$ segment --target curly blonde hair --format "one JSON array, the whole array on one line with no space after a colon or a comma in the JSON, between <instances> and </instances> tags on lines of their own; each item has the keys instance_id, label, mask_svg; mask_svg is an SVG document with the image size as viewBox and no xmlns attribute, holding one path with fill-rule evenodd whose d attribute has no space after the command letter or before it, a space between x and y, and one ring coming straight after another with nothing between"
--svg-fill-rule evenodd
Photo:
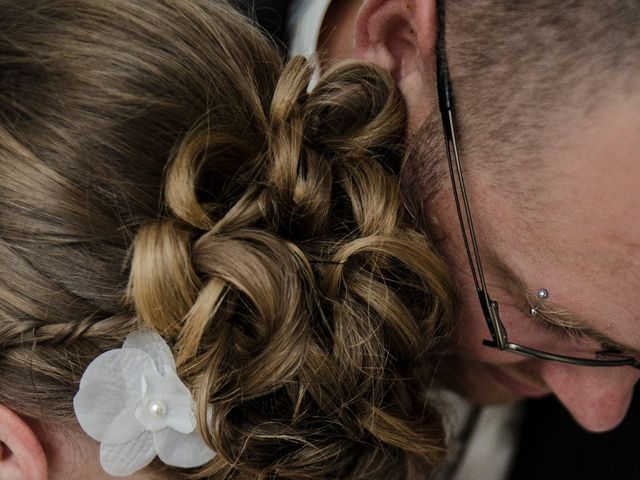
<instances>
[{"instance_id":1,"label":"curly blonde hair","mask_svg":"<svg viewBox=\"0 0 640 480\"><path fill-rule=\"evenodd\" d=\"M402 479L436 464L445 452L441 418L424 398L432 373L432 358L457 312L454 293L442 261L420 229L397 180L404 156L405 107L398 91L386 73L365 64L346 63L327 72L312 91L308 91L313 68L301 57L284 65L268 39L227 4L208 0L26 0L0 3L0 289L0 403L48 425L75 428L72 401L85 368L100 352L119 347L130 332L147 325L160 333L174 350L179 375L195 395L200 433L217 455L208 465L186 471L153 462L147 469L173 479Z\"/></svg>"}]
</instances>

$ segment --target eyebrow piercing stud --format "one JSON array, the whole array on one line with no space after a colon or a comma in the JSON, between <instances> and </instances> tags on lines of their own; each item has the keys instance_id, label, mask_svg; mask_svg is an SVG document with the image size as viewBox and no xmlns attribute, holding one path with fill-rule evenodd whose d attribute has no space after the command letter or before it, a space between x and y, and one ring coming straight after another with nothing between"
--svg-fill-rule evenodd
<instances>
[{"instance_id":1,"label":"eyebrow piercing stud","mask_svg":"<svg viewBox=\"0 0 640 480\"><path fill-rule=\"evenodd\" d=\"M548 298L548 292L546 289L542 288L543 289L539 289L537 293L537 297L542 300ZM531 307L529 311L530 316L533 317L537 315L538 313L537 307Z\"/></svg>"}]
</instances>

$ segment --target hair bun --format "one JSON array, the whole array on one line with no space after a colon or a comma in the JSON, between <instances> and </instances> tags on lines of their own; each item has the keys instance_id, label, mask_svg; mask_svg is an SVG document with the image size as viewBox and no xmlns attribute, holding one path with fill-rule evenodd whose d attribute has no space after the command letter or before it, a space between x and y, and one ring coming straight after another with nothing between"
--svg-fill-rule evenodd
<instances>
[{"instance_id":1,"label":"hair bun","mask_svg":"<svg viewBox=\"0 0 640 480\"><path fill-rule=\"evenodd\" d=\"M405 112L402 98L389 76L375 67L349 63L335 67L321 78L315 90L307 90L314 69L300 56L286 65L272 92L264 148L242 157L242 138L217 131L215 122L200 123L185 139L167 171L165 188L167 205L177 218L141 228L134 244L131 292L137 311L145 321L174 339L179 371L191 382L201 409L213 406L212 422L205 431L221 462L233 463L237 469L257 475L276 469L283 478L295 477L300 468L319 478L351 478L361 458L381 460L386 454L399 459L411 455L433 463L442 455L441 426L421 399L418 370L425 371L425 358L454 310L445 268L416 226L396 175L404 152ZM202 190L216 171L222 172L213 191Z\"/></svg>"},{"instance_id":2,"label":"hair bun","mask_svg":"<svg viewBox=\"0 0 640 480\"><path fill-rule=\"evenodd\" d=\"M382 159L402 142L405 132L405 113L403 100L395 84L386 72L373 65L354 63L343 63L333 67L322 77L308 99L307 110L310 120L306 135L319 150L332 152L335 156L344 155L348 157L367 156ZM397 173L399 165L393 165L393 171Z\"/></svg>"},{"instance_id":3,"label":"hair bun","mask_svg":"<svg viewBox=\"0 0 640 480\"><path fill-rule=\"evenodd\" d=\"M152 463L146 473L174 479L406 479L411 465L432 465L442 458L444 439L440 419L423 396L431 377L428 355L455 313L452 291L443 263L416 225L396 175L402 162L406 123L404 102L388 75L374 67L348 63L332 68L309 90L314 67L300 57L284 66L269 42L226 2L206 0L154 1L29 0L32 10L9 3L0 16L2 48L7 52L0 81L9 100L0 118L0 135L9 139L0 150L0 168L9 181L0 186L3 226L11 230L0 243L10 266L0 273L0 304L3 386L0 401L36 418L73 424L73 400L83 370L103 351L118 348L131 331L146 325L161 333L175 356L179 378L195 396L200 434L217 455L210 463L188 471Z\"/></svg>"}]
</instances>

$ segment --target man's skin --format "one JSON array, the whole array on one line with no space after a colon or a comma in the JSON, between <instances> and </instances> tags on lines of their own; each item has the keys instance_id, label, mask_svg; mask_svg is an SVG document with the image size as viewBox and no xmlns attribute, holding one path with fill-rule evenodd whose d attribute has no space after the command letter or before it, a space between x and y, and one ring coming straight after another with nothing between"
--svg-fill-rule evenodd
<instances>
[{"instance_id":1,"label":"man's skin","mask_svg":"<svg viewBox=\"0 0 640 480\"><path fill-rule=\"evenodd\" d=\"M548 351L588 357L602 348L602 335L637 359L640 348L640 276L640 196L636 190L640 180L640 91L631 96L614 95L585 117L562 113L568 119L543 151L538 153L544 166L542 190L526 208L510 193L491 187L491 174L473 173L465 177L489 292L500 304L500 313L511 340ZM554 393L582 427L595 432L613 429L624 418L640 371L629 367L601 368L577 366L523 357L483 346L481 341L489 336L466 259L450 185L446 185L436 199L425 205L429 223L437 228L441 247L459 287L464 306L451 349L453 353L443 367L446 382L472 400L483 404L509 402ZM364 59L378 64L392 72L408 104L409 134L415 136L420 124L437 109L435 79L436 3L429 0L342 0L333 3L324 23L319 45L323 66L345 58ZM544 303L554 310L562 310L591 331L585 338L573 339L544 327L541 320L530 317L528 299L543 287L550 293ZM418 202L425 202L419 188L411 189ZM409 160L408 171L420 167L417 159ZM474 158L462 158L463 165L473 164ZM525 286L527 294L517 287L516 279ZM451 66L451 76L455 79L456 69Z\"/></svg>"}]
</instances>

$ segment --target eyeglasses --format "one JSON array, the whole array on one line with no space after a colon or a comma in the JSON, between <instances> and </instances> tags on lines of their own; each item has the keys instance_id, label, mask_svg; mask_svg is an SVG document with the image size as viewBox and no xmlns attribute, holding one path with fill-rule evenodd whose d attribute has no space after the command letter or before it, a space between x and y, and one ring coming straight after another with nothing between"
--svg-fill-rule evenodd
<instances>
[{"instance_id":1,"label":"eyeglasses","mask_svg":"<svg viewBox=\"0 0 640 480\"><path fill-rule=\"evenodd\" d=\"M484 276L462 171L454 125L455 116L453 95L449 76L445 45L444 1L440 1L438 16L437 63L437 82L440 114L441 112L450 175L456 207L464 244L474 283L492 340L482 340L484 345L503 351L508 351L516 354L539 359L583 366L602 367L630 366L640 369L640 361L632 357L614 354L608 350L594 353L594 358L583 358L552 353L509 342L505 327L500 317L498 303L489 296Z\"/></svg>"}]
</instances>

